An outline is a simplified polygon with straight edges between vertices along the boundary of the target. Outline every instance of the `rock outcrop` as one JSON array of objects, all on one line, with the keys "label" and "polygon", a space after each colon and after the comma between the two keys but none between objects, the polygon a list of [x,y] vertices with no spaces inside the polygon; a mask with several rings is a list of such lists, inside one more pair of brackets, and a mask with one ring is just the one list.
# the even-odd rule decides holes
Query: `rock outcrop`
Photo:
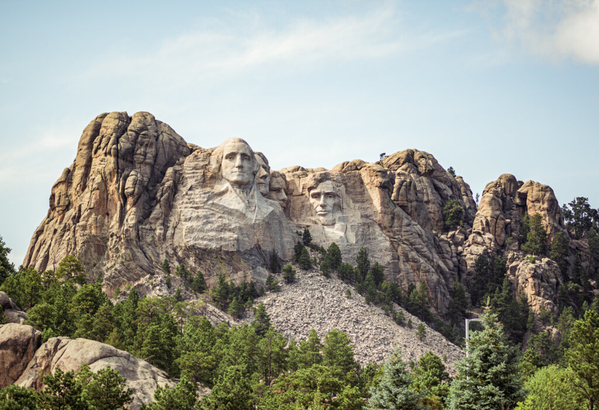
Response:
[{"label": "rock outcrop", "polygon": [[[111,296],[116,287],[134,284],[142,294],[165,295],[170,292],[160,279],[162,260],[168,259],[172,267],[182,263],[190,272],[203,271],[209,287],[215,284],[219,274],[237,283],[252,280],[262,285],[266,279],[269,257],[274,251],[284,260],[291,259],[298,232],[308,228],[317,245],[327,247],[333,242],[338,243],[345,261],[353,263],[360,248],[367,248],[371,258],[385,266],[385,280],[397,282],[406,291],[411,284],[427,283],[430,305],[441,315],[447,312],[451,289],[456,280],[474,276],[474,264],[480,254],[496,251],[518,250],[521,224],[525,213],[539,213],[550,239],[565,229],[561,210],[551,188],[533,181],[523,183],[507,173],[486,186],[477,211],[470,188],[463,179],[444,170],[431,154],[413,149],[398,152],[373,163],[356,160],[344,162],[329,170],[323,168],[307,169],[297,166],[271,172],[266,156],[252,149],[244,140],[230,139],[215,148],[203,148],[187,143],[170,127],[144,112],[132,115],[116,112],[97,116],[84,131],[74,163],[65,170],[52,189],[48,214],[34,234],[23,265],[42,271],[55,268],[63,257],[73,254],[82,261],[91,277],[103,276],[104,290]],[[446,227],[444,209],[451,202],[463,209],[463,225],[451,231]]]},{"label": "rock outcrop", "polygon": [[27,315],[24,311],[20,310],[13,300],[4,292],[0,290],[0,304],[7,323],[12,323],[23,324],[27,319]]},{"label": "rock outcrop", "polygon": [[0,389],[13,384],[21,375],[34,355],[41,342],[41,333],[30,326],[12,323],[0,325]]},{"label": "rock outcrop", "polygon": [[109,345],[86,339],[77,339],[73,340],[67,337],[50,338],[46,343],[41,344],[41,333],[28,325],[10,324],[0,325],[0,388],[13,384],[28,388],[41,389],[44,376],[54,372],[59,368],[65,372],[79,370],[82,364],[88,364],[91,370],[95,372],[109,366],[127,379],[127,387],[133,391],[133,401],[129,408],[138,410],[142,405],[153,401],[154,390],[159,386],[167,386],[172,387],[176,384],[169,379],[166,373],[124,351],[119,350]]},{"label": "rock outcrop", "polygon": [[[368,248],[372,258],[384,266],[387,279],[398,282],[402,287],[425,280],[430,290],[430,303],[441,313],[446,312],[450,289],[460,268],[455,246],[441,234],[444,230],[443,207],[453,199],[465,210],[465,221],[473,219],[476,209],[470,189],[463,181],[448,174],[430,154],[415,150],[402,151],[373,164],[357,160],[338,165],[332,171],[294,167],[272,173],[263,154],[255,153],[243,140],[228,140],[219,147],[206,149],[187,143],[171,128],[148,113],[127,114],[115,112],[98,116],[83,132],[75,160],[53,186],[48,214],[33,236],[23,265],[42,271],[55,268],[63,257],[73,253],[82,261],[91,277],[102,276],[105,290],[110,296],[116,287],[139,282],[143,278],[158,272],[165,257],[173,266],[182,263],[191,271],[203,270],[209,285],[215,284],[219,273],[236,282],[253,279],[259,283],[265,282],[270,254],[275,251],[285,260],[290,260],[297,238],[296,231],[309,228],[318,244],[324,247],[335,241],[340,246],[345,260],[353,262],[360,247]],[[330,212],[319,208],[310,195],[329,187]],[[227,162],[231,152],[248,168],[236,176],[235,164]]]}]

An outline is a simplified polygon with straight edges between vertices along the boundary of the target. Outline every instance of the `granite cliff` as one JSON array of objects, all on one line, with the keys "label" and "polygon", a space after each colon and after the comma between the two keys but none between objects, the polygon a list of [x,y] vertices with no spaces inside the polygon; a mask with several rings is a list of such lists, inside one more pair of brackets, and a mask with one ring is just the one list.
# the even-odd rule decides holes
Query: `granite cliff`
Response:
[{"label": "granite cliff", "polygon": [[[553,303],[562,280],[558,271],[542,292],[524,284],[531,273],[523,266],[524,256],[509,238],[517,237],[525,213],[539,213],[550,237],[565,230],[560,208],[551,188],[532,181],[524,183],[509,174],[487,185],[477,208],[468,184],[460,177],[446,171],[431,154],[411,149],[398,152],[373,163],[356,160],[341,163],[330,170],[295,166],[276,171],[270,170],[267,158],[242,140],[232,139],[215,148],[203,148],[187,142],[169,126],[145,112],[128,115],[120,111],[97,116],[83,131],[74,163],[65,170],[52,188],[48,214],[34,233],[23,265],[42,271],[55,268],[63,257],[72,254],[82,261],[91,277],[103,276],[104,290],[111,296],[116,287],[134,283],[147,294],[161,292],[147,285],[149,275],[161,275],[161,262],[167,258],[173,266],[183,263],[189,271],[203,271],[209,286],[214,285],[219,273],[238,283],[250,279],[264,284],[270,254],[275,251],[284,260],[291,260],[299,231],[308,228],[316,244],[325,247],[337,242],[345,261],[353,262],[361,246],[369,250],[372,260],[383,264],[386,279],[397,283],[405,290],[412,284],[427,283],[430,305],[442,316],[447,312],[453,283],[460,278],[466,282],[474,276],[474,265],[478,255],[495,251],[512,252],[510,270],[514,287],[530,293],[533,307]],[[461,227],[446,227],[444,210],[448,204],[462,208]]]}]

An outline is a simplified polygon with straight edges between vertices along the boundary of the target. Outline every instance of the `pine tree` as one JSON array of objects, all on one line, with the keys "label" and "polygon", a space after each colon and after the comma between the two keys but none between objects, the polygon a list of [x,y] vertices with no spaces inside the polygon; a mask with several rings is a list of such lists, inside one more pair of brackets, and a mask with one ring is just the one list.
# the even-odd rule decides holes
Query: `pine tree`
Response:
[{"label": "pine tree", "polygon": [[280,290],[280,286],[277,280],[275,280],[273,276],[269,273],[267,277],[266,284],[265,282],[266,287],[269,291],[276,292]]},{"label": "pine tree", "polygon": [[309,228],[305,228],[303,232],[302,239],[302,241],[304,245],[309,247],[312,243],[312,237],[310,231],[307,229]]},{"label": "pine tree", "polygon": [[299,364],[301,368],[308,368],[316,364],[321,364],[323,359],[321,353],[323,346],[321,342],[315,329],[311,329],[309,333],[308,339],[299,343]]},{"label": "pine tree", "polygon": [[150,403],[146,408],[148,410],[170,410],[174,409],[181,410],[196,410],[196,384],[183,377],[179,383],[174,388],[170,388],[167,386],[157,388],[154,393],[154,402]]},{"label": "pine tree", "polygon": [[567,277],[568,266],[569,264],[568,260],[569,250],[569,240],[563,232],[557,232],[555,236],[551,245],[549,256],[552,260],[556,262],[560,268],[561,274]]},{"label": "pine tree", "polygon": [[400,352],[397,349],[383,366],[383,375],[377,388],[370,388],[371,397],[365,409],[372,410],[385,410],[389,409],[404,410],[412,410],[423,409],[421,402],[423,395],[412,390],[412,379],[406,368],[406,364],[403,360]]},{"label": "pine tree", "polygon": [[170,275],[171,273],[171,269],[169,261],[165,258],[162,264],[162,268],[163,272],[167,275]]},{"label": "pine tree", "polygon": [[234,297],[230,305],[227,313],[232,316],[238,319],[240,318],[244,311],[244,306],[241,302],[239,297]]},{"label": "pine tree", "polygon": [[279,273],[281,272],[281,268],[280,259],[278,255],[274,249],[271,254],[269,266],[271,272],[274,273]]},{"label": "pine tree", "polygon": [[192,290],[193,290],[198,293],[203,293],[206,289],[206,284],[204,276],[202,272],[198,271],[197,275],[194,277],[191,286]]},{"label": "pine tree", "polygon": [[356,372],[359,367],[355,360],[350,340],[346,333],[336,329],[332,329],[325,337],[325,343],[322,350],[323,356],[323,365],[331,367],[336,367],[339,371],[339,375],[342,379],[348,373],[353,370]]},{"label": "pine tree", "polygon": [[283,269],[283,278],[287,284],[289,284],[295,282],[296,278],[296,272],[293,268],[291,264],[287,264]]},{"label": "pine tree", "polygon": [[536,213],[530,221],[530,229],[527,235],[526,242],[522,245],[522,250],[528,253],[538,256],[545,256],[547,252],[547,234],[545,229],[542,224],[542,217],[540,214]]},{"label": "pine tree", "polygon": [[256,334],[260,336],[264,335],[271,325],[269,316],[266,311],[265,305],[261,302],[258,306],[255,311],[255,318],[253,322],[252,321],[252,326],[255,330]]},{"label": "pine tree", "polygon": [[490,313],[488,306],[482,318],[485,327],[484,331],[474,332],[469,341],[469,355],[456,365],[458,373],[450,387],[449,410],[499,410],[512,408],[525,397],[515,348],[508,346],[501,324],[497,321],[497,315]]},{"label": "pine tree", "polygon": [[382,266],[377,262],[375,262],[372,267],[371,270],[375,284],[378,288],[381,285],[384,280],[384,270]]},{"label": "pine tree", "polygon": [[339,267],[342,263],[342,257],[340,249],[334,241],[329,247],[327,251],[326,257],[328,258],[330,267],[332,271],[337,271]]},{"label": "pine tree", "polygon": [[239,366],[229,366],[218,379],[212,390],[210,395],[205,397],[201,402],[207,410],[219,410],[223,409],[248,410],[254,409],[254,403],[255,399],[252,390],[249,378],[245,373],[245,370]]},{"label": "pine tree", "polygon": [[426,329],[423,323],[419,323],[419,324],[417,327],[417,336],[422,342],[426,337]]},{"label": "pine tree", "polygon": [[312,265],[310,257],[308,252],[306,248],[304,246],[301,251],[301,254],[298,260],[298,263],[301,268],[305,270],[308,270],[312,268]]},{"label": "pine tree", "polygon": [[570,367],[576,376],[574,384],[586,399],[589,410],[595,409],[599,403],[599,315],[595,312],[591,310],[587,310],[584,315],[584,318],[575,322],[574,327],[570,335],[569,342],[571,346],[566,352],[566,356]]},{"label": "pine tree", "polygon": [[356,261],[356,269],[358,281],[361,283],[366,277],[370,269],[370,262],[367,250],[363,247],[361,247],[358,253]]},{"label": "pine tree", "polygon": [[222,274],[219,274],[218,279],[217,286],[213,290],[213,299],[217,305],[221,310],[225,309],[228,303],[230,290],[225,278]]}]

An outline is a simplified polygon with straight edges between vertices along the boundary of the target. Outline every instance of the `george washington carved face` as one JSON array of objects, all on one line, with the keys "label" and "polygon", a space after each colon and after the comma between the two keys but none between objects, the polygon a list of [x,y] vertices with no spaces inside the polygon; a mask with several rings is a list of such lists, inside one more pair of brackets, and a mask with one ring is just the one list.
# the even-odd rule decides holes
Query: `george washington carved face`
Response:
[{"label": "george washington carved face", "polygon": [[238,139],[232,139],[226,141],[222,148],[222,158],[221,167],[222,177],[234,186],[243,187],[251,184],[254,179],[255,160],[253,151],[245,141]]}]

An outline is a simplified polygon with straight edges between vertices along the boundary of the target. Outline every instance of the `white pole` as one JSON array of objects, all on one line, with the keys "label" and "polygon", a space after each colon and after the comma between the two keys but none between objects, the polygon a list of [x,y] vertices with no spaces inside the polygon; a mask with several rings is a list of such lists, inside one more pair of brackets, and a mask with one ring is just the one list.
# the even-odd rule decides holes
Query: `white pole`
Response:
[{"label": "white pole", "polygon": [[468,347],[469,347],[468,343],[469,337],[469,326],[470,322],[476,321],[478,322],[482,322],[482,319],[478,318],[473,318],[475,319],[465,319],[465,330],[466,350],[466,357],[469,357],[469,351]]}]

